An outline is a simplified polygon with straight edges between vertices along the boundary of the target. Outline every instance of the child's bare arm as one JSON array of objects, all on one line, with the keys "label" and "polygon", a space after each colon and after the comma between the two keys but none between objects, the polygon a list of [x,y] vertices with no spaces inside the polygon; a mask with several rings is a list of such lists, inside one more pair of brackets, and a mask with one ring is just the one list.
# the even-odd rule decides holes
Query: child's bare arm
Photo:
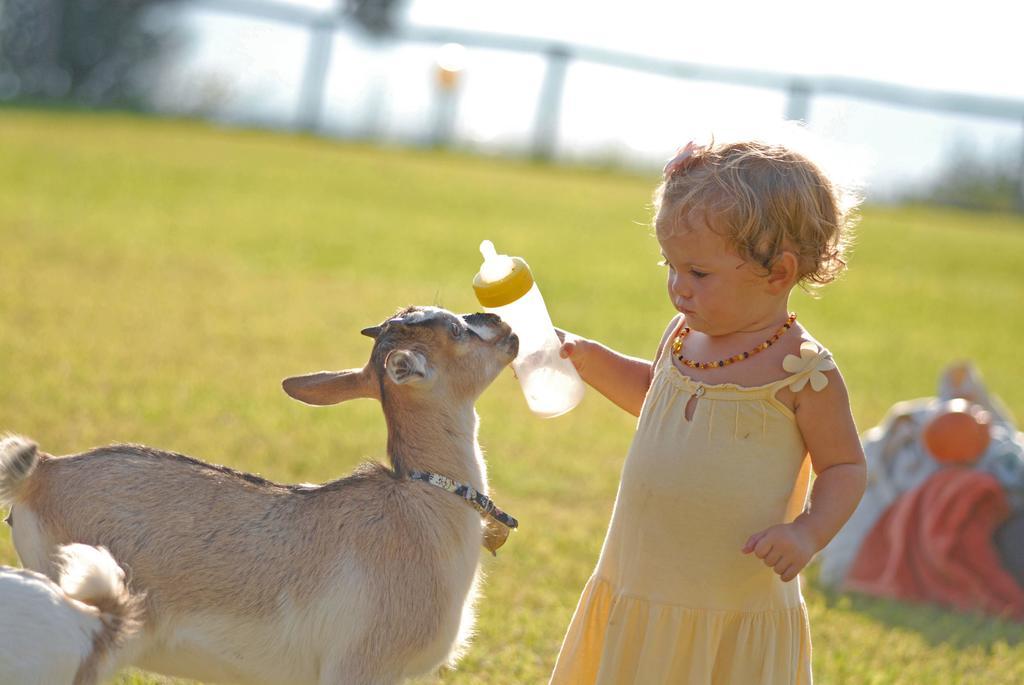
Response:
[{"label": "child's bare arm", "polygon": [[852,515],[866,489],[866,461],[851,411],[847,389],[838,369],[825,373],[830,383],[817,394],[807,386],[797,397],[796,413],[798,424],[807,446],[816,476],[808,511],[796,519],[813,535],[816,551],[822,549],[835,535]]},{"label": "child's bare arm", "polygon": [[[558,335],[563,340],[562,356],[570,359],[584,381],[621,408],[635,416],[639,415],[653,378],[653,363],[647,360],[621,354],[595,341],[559,330]],[[659,357],[671,333],[677,326],[680,317],[675,317],[664,333],[655,358]]]},{"label": "child's bare arm", "polygon": [[651,362],[643,359],[623,355],[595,341],[566,333],[562,350],[563,357],[568,357],[575,367],[583,380],[621,408],[638,417],[651,381]]},{"label": "child's bare arm", "polygon": [[796,417],[816,474],[808,509],[789,524],[774,526],[752,536],[743,549],[744,553],[753,552],[787,581],[795,577],[817,552],[831,540],[855,511],[866,487],[866,463],[850,408],[846,385],[837,369],[825,373],[829,384],[817,392],[807,385],[797,394]]}]

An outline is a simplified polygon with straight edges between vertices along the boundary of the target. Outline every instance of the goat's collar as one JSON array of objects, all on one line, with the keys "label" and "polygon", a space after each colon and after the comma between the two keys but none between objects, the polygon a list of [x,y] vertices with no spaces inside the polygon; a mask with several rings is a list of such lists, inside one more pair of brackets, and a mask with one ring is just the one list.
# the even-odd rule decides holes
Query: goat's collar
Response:
[{"label": "goat's collar", "polygon": [[461,497],[477,510],[483,517],[488,517],[505,528],[499,531],[494,530],[493,526],[489,526],[485,534],[484,544],[492,553],[503,544],[510,531],[519,525],[517,519],[503,511],[488,497],[484,495],[468,484],[463,484],[439,474],[412,470],[409,474],[410,479],[421,481]]}]

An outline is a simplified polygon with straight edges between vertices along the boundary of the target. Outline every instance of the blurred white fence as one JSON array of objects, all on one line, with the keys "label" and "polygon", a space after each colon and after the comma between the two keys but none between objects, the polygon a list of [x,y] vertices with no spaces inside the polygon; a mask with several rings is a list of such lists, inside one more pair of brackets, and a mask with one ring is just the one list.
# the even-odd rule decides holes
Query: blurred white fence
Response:
[{"label": "blurred white fence", "polygon": [[[786,118],[807,121],[814,97],[832,96],[941,113],[961,115],[1018,124],[1022,127],[1017,207],[1024,212],[1024,100],[924,89],[849,77],[813,76],[689,63],[543,39],[443,28],[402,25],[385,39],[405,43],[454,44],[540,56],[545,62],[545,73],[536,104],[531,137],[532,156],[547,160],[556,152],[566,74],[570,63],[591,63],[684,80],[710,82],[770,90],[786,95]],[[332,45],[337,32],[350,29],[353,21],[339,10],[314,9],[277,0],[188,0],[187,4],[207,10],[269,21],[309,31],[310,37],[292,126],[298,130],[321,131],[325,96],[331,65]]]}]

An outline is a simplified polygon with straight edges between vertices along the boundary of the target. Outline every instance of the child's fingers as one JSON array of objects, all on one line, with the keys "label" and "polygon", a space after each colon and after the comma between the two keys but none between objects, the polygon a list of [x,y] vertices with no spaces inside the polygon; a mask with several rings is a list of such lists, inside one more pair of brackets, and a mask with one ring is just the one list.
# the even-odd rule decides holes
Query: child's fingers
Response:
[{"label": "child's fingers", "polygon": [[575,350],[575,337],[563,330],[556,327],[555,331],[561,344],[559,352],[562,358],[569,358]]},{"label": "child's fingers", "polygon": [[763,560],[773,551],[773,545],[766,534],[757,542],[754,548],[754,554],[759,558]]},{"label": "child's fingers", "polygon": [[763,560],[764,564],[778,574],[784,582],[792,581],[799,573],[804,565],[790,552],[784,536],[780,537],[772,534],[776,526],[754,534],[747,541],[742,550],[744,554],[753,554]]},{"label": "child's fingers", "polygon": [[746,553],[753,553],[759,558],[763,559],[770,551],[772,546],[768,538],[768,531],[763,531],[751,537],[744,549]]},{"label": "child's fingers", "polygon": [[755,547],[764,536],[767,531],[762,531],[749,537],[742,549],[742,554],[748,554],[754,551]]}]

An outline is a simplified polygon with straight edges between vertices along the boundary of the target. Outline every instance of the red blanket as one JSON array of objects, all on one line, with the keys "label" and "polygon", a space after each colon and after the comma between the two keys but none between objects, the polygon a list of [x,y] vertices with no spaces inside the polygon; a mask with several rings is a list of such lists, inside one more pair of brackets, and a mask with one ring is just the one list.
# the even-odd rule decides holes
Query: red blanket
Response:
[{"label": "red blanket", "polygon": [[950,467],[941,470],[916,489],[906,493],[887,510],[866,537],[848,574],[846,584],[851,589],[869,594],[914,601],[932,601],[964,611],[978,610],[1019,620],[1024,619],[1024,591],[1003,568],[992,540],[995,528],[1008,518],[1010,511],[1004,489],[994,477],[984,472],[962,467]]}]

